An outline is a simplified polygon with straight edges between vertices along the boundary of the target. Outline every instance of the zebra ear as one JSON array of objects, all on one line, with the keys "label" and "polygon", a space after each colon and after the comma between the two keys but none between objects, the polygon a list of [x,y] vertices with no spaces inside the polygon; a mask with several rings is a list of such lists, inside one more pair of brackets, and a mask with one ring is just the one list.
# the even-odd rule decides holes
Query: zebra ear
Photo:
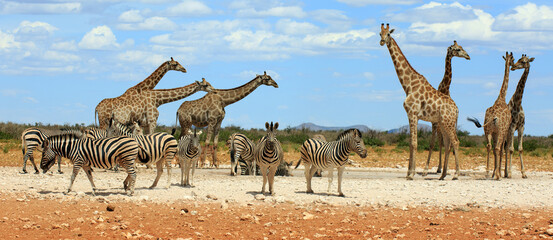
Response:
[{"label": "zebra ear", "polygon": [[265,126],[268,131],[270,128],[270,126],[268,122],[266,122]]},{"label": "zebra ear", "polygon": [[279,125],[279,124],[277,121],[274,125],[274,129],[272,130],[277,130],[277,129]]},{"label": "zebra ear", "polygon": [[45,153],[46,148],[47,149],[49,145],[49,140],[47,139],[45,139],[42,144],[42,148]]}]

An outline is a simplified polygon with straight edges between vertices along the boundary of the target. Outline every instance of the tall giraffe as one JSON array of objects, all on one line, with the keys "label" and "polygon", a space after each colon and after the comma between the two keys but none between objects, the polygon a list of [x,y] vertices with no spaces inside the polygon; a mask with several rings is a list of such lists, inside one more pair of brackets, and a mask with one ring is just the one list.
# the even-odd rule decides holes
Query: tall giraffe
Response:
[{"label": "tall giraffe", "polygon": [[[114,111],[113,119],[117,121],[123,121],[126,119],[138,119],[145,130],[145,134],[150,134],[154,132],[159,114],[158,107],[163,104],[179,100],[191,95],[199,91],[212,92],[210,91],[216,90],[203,77],[201,82],[197,81],[191,84],[182,87],[170,89],[164,89],[144,90],[142,93],[140,98],[132,102],[122,106]],[[126,110],[130,109],[130,111],[117,111],[120,109]]]},{"label": "tall giraffe", "polygon": [[[506,148],[509,147],[509,158],[505,157],[508,162],[508,168],[505,169],[505,177],[511,177],[511,167],[512,155],[514,151],[514,132],[518,130],[518,149],[521,166],[521,170],[522,178],[528,178],[524,170],[523,159],[522,155],[523,151],[523,139],[525,119],[525,115],[521,104],[526,81],[529,73],[530,66],[530,62],[533,62],[534,58],[529,58],[523,54],[521,58],[513,65],[511,67],[511,71],[524,68],[524,71],[519,81],[516,89],[508,104],[511,114],[511,121],[507,134]],[[507,149],[505,149],[506,153]]]},{"label": "tall giraffe", "polygon": [[[148,90],[152,90],[159,82],[166,73],[171,70],[179,71],[185,73],[186,73],[186,69],[171,57],[171,60],[165,62],[158,67],[154,72],[141,82],[134,86],[126,90],[126,92],[120,96],[115,98],[107,98],[102,100],[97,106],[95,110],[95,115],[98,114],[99,128],[106,129],[110,122],[115,111],[122,112],[127,112],[132,110],[129,108],[134,102],[139,100],[143,91]],[[129,124],[138,119],[128,119],[119,123]],[[96,115],[95,120],[96,122]]]},{"label": "tall giraffe", "polygon": [[454,180],[458,179],[459,173],[459,163],[457,155],[459,144],[456,133],[457,120],[458,116],[458,109],[454,101],[448,96],[440,92],[433,88],[423,75],[419,74],[409,63],[394,39],[390,36],[394,29],[389,30],[389,24],[385,27],[382,23],[380,35],[381,36],[380,45],[386,44],[395,67],[398,78],[406,94],[406,98],[404,102],[404,108],[408,116],[410,129],[410,146],[409,167],[406,178],[411,181],[415,174],[416,167],[414,154],[417,149],[417,125],[419,119],[427,122],[437,123],[442,132],[445,149],[445,157],[442,175],[439,179],[442,180],[446,177],[450,150],[452,144],[456,165],[456,171],[453,177]]},{"label": "tall giraffe", "polygon": [[[452,73],[451,62],[453,57],[465,58],[466,60],[470,60],[470,57],[466,51],[454,40],[454,44],[448,47],[445,62],[445,70],[443,78],[440,84],[439,83],[438,91],[443,93],[448,96],[450,96],[450,92],[449,90],[451,83],[452,77]],[[439,152],[439,164],[437,169],[437,173],[441,173],[442,167],[442,155],[443,139],[441,136],[441,132],[439,128],[437,123],[432,123],[432,136],[430,142],[430,147],[426,166],[423,173],[423,176],[426,176],[428,171],[432,153],[434,147],[436,136],[438,136]]]},{"label": "tall giraffe", "polygon": [[[486,177],[489,177],[489,159],[493,144],[494,164],[494,170],[491,178],[500,179],[500,164],[505,142],[506,141],[508,128],[511,123],[511,113],[507,104],[506,103],[506,92],[508,87],[510,66],[514,64],[513,56],[512,53],[506,52],[506,54],[503,58],[505,61],[505,69],[503,82],[498,96],[493,105],[486,110],[484,125],[484,131],[487,141],[487,148]],[[479,129],[481,126],[476,119],[469,119],[467,120],[474,122]],[[507,161],[507,155],[506,157],[506,163]]]},{"label": "tall giraffe", "polygon": [[[251,81],[239,87],[231,89],[217,89],[207,94],[202,98],[192,101],[186,101],[182,103],[177,112],[177,119],[181,126],[181,133],[187,131],[193,125],[198,128],[207,127],[207,135],[205,143],[206,149],[211,148],[212,156],[212,165],[218,167],[216,155],[216,150],[218,142],[218,133],[225,115],[225,107],[244,98],[261,85],[273,86],[278,89],[278,85],[266,72],[262,75],[258,75]],[[201,162],[204,164],[207,150],[203,152]],[[210,141],[214,143],[210,147]]]}]

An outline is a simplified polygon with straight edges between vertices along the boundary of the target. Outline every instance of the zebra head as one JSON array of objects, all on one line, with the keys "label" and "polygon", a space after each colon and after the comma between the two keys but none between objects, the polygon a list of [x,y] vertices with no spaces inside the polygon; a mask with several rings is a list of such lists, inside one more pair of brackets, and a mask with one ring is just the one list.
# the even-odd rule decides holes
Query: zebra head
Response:
[{"label": "zebra head", "polygon": [[347,141],[348,147],[350,150],[356,152],[361,158],[365,158],[367,155],[367,151],[363,141],[361,132],[357,129],[354,128],[347,130],[342,133],[338,136],[338,140]]},{"label": "zebra head", "polygon": [[185,68],[179,63],[176,61],[171,57],[171,60],[166,62],[166,65],[167,71],[172,70],[180,71],[184,73],[186,73],[187,72]]},{"label": "zebra head", "polygon": [[265,70],[263,75],[256,75],[256,79],[261,82],[261,84],[269,86],[274,86],[272,87],[278,88],[278,84],[270,77],[272,76],[267,75],[266,72]]},{"label": "zebra head", "polygon": [[202,133],[202,131],[197,132],[197,129],[194,129],[194,131],[189,130],[189,134],[192,136],[189,145],[189,150],[192,152],[196,152],[199,150],[200,146],[199,135],[203,134]]},{"label": "zebra head", "polygon": [[56,155],[50,147],[49,141],[50,140],[46,139],[43,141],[42,148],[43,148],[40,166],[43,171],[43,173],[46,173],[55,163]]},{"label": "zebra head", "polygon": [[215,90],[210,83],[205,80],[205,78],[204,79],[203,77],[201,82],[197,81],[194,82],[197,84],[197,91],[211,92],[214,90]]},{"label": "zebra head", "polygon": [[138,126],[138,131],[135,127],[135,131],[134,131],[126,125],[120,123],[112,119],[109,124],[107,129],[107,137],[128,136],[135,133],[141,133],[142,131],[137,122],[134,122],[135,126]]},{"label": "zebra head", "polygon": [[265,125],[267,131],[266,138],[266,147],[271,150],[274,149],[277,142],[276,135],[276,131],[279,125],[279,123],[277,122],[273,124],[273,122],[270,123],[270,125],[267,121]]}]

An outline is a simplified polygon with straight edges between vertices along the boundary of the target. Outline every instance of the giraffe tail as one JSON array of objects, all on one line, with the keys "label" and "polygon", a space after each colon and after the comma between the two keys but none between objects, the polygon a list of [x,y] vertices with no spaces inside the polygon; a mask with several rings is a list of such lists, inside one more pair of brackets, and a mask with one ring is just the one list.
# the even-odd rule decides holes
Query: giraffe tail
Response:
[{"label": "giraffe tail", "polygon": [[97,125],[98,127],[97,121],[96,123],[97,117],[97,111],[95,108],[94,119],[95,123],[94,121],[96,127]]},{"label": "giraffe tail", "polygon": [[477,118],[475,118],[467,117],[467,120],[473,122],[477,128],[481,128],[482,126]]}]

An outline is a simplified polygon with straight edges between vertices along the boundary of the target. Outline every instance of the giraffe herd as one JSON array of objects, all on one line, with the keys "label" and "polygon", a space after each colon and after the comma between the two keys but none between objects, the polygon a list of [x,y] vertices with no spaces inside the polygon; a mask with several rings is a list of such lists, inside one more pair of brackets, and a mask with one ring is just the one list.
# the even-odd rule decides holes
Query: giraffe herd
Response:
[{"label": "giraffe herd", "polygon": [[[207,92],[203,97],[192,101],[184,101],[176,112],[176,119],[181,125],[181,142],[178,149],[186,149],[186,153],[176,153],[187,160],[186,180],[181,175],[181,182],[190,185],[192,181],[189,177],[190,161],[197,156],[201,157],[200,163],[205,164],[206,152],[212,152],[212,166],[218,167],[216,152],[218,141],[218,134],[225,115],[225,107],[243,99],[262,85],[278,88],[278,84],[265,72],[242,85],[231,89],[217,89],[204,79],[182,87],[167,89],[154,89],[168,71],[188,72],[183,66],[172,58],[162,64],[149,76],[141,82],[127,90],[119,97],[103,99],[95,108],[100,129],[107,129],[115,123],[125,126],[133,125],[132,129],[144,129],[144,135],[154,134],[159,114],[157,108],[164,104],[180,100],[200,91]],[[380,45],[387,47],[401,85],[406,95],[403,105],[409,121],[410,145],[407,179],[413,180],[416,168],[415,153],[417,149],[417,127],[419,119],[432,123],[432,136],[427,161],[422,175],[427,176],[434,143],[437,137],[440,152],[437,172],[441,173],[440,180],[446,179],[450,150],[455,158],[455,170],[453,180],[458,179],[460,174],[459,163],[459,140],[457,136],[457,125],[459,110],[449,91],[452,80],[451,62],[454,57],[470,60],[469,54],[455,41],[447,48],[444,77],[436,90],[423,75],[417,72],[411,65],[392,36],[394,30],[382,24],[380,34]],[[487,142],[487,153],[486,176],[489,177],[489,167],[490,153],[494,154],[494,167],[492,178],[501,179],[501,163],[504,152],[505,156],[504,177],[512,177],[511,167],[512,155],[514,151],[514,132],[518,130],[518,149],[521,165],[522,178],[527,178],[523,165],[522,146],[525,118],[521,104],[523,94],[531,63],[534,59],[524,55],[515,63],[512,53],[507,52],[503,58],[505,62],[504,78],[497,100],[486,111],[484,124],[480,125],[476,118],[467,118],[478,127],[483,127]],[[255,147],[255,152],[260,160],[266,160],[258,163],[266,171],[270,167],[269,176],[264,172],[263,193],[267,176],[269,180],[269,191],[273,194],[273,180],[276,169],[274,159],[279,164],[282,159],[282,150],[274,135],[279,124],[266,123],[267,132],[266,143],[263,148],[275,156],[273,160],[267,160],[268,154]],[[341,189],[341,174],[349,152],[331,163],[327,162],[332,158],[322,154],[310,156],[302,151],[302,158],[297,163],[296,168],[303,160],[306,165],[315,164],[310,169],[306,168],[305,174],[308,192],[313,192],[310,186],[310,180],[315,172],[324,168],[332,174],[333,167],[338,168],[338,192],[343,196]],[[312,139],[308,140],[323,145],[336,145],[340,141],[355,141],[348,146],[348,151],[355,151],[362,157],[367,156],[361,138],[361,132],[357,132],[345,139],[330,142]],[[506,104],[506,93],[509,81],[509,72],[524,68],[524,72],[510,101]],[[190,134],[192,126],[196,128],[207,128],[204,152],[199,145],[198,134]],[[159,160],[157,177],[152,187],[156,185],[163,170]],[[174,140],[174,150],[169,158],[165,157],[165,161],[171,160],[177,150],[177,144]],[[49,136],[43,134],[42,138],[47,144]],[[442,164],[442,148],[445,148],[444,159]],[[148,146],[140,146],[144,152]],[[329,189],[333,178],[329,177]],[[335,156],[329,149],[328,154]],[[34,150],[29,147],[28,152]],[[235,174],[231,168],[231,175]],[[55,155],[48,157],[53,159]]]}]

